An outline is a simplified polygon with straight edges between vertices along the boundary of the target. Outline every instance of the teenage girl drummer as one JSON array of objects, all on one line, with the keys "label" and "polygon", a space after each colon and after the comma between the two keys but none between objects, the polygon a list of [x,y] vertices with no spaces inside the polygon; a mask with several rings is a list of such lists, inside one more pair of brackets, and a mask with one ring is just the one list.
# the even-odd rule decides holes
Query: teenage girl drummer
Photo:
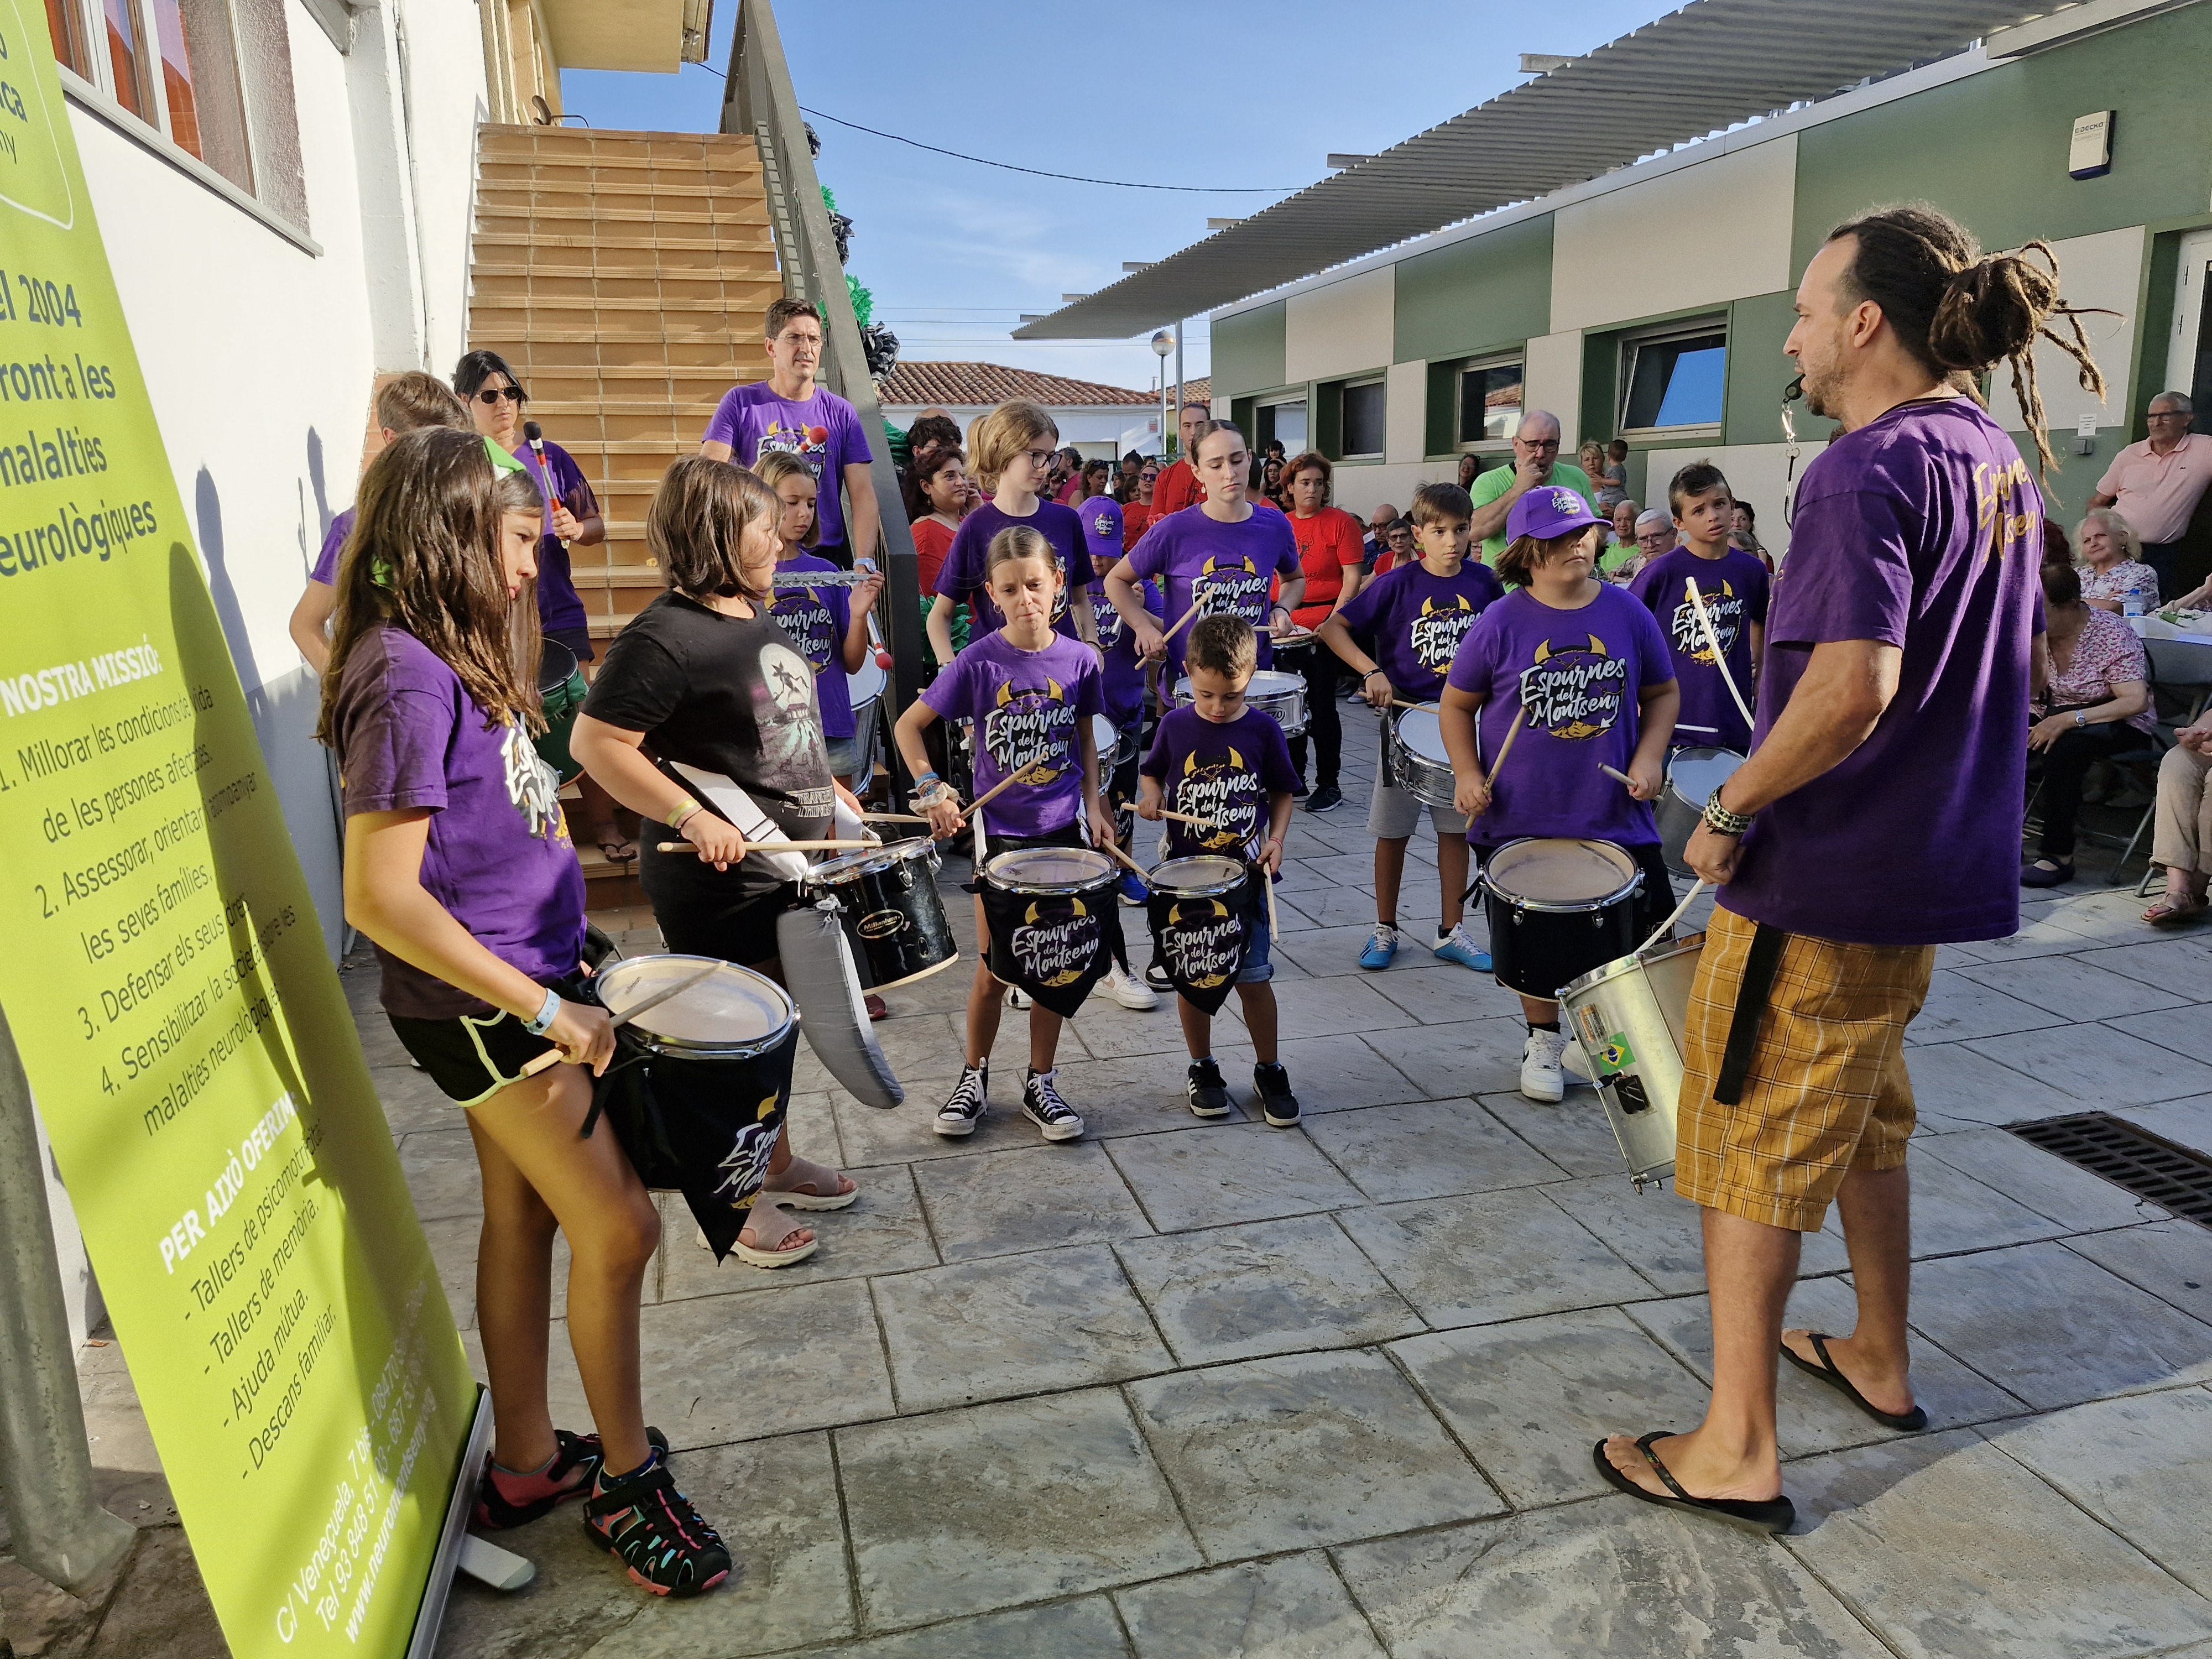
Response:
[{"label": "teenage girl drummer", "polygon": [[[1595,574],[1604,522],[1574,490],[1548,485],[1529,490],[1513,504],[1496,573],[1512,590],[1479,615],[1457,650],[1441,703],[1440,721],[1455,778],[1455,807],[1469,819],[1468,836],[1476,858],[1486,862],[1502,843],[1524,837],[1588,838],[1615,843],[1634,857],[1644,878],[1634,911],[1638,939],[1649,934],[1674,907],[1650,803],[1659,792],[1679,700],[1672,654],[1648,608]],[[1528,1098],[1557,1103],[1565,1093],[1558,1002],[1522,995],[1528,1030],[1519,1080]],[[1495,787],[1481,757],[1501,757]],[[1519,729],[1510,753],[1504,747],[1518,715]],[[1626,787],[1601,766],[1627,775]]]},{"label": "teenage girl drummer", "polygon": [[[474,1513],[479,1528],[517,1526],[580,1498],[589,1538],[623,1559],[634,1580],[657,1594],[696,1595],[728,1576],[730,1554],[672,1481],[664,1446],[644,1425],[640,1391],[639,1313],[642,1278],[659,1241],[658,1212],[612,1133],[579,1133],[614,1043],[607,1013],[581,998],[584,886],[559,804],[557,779],[531,747],[539,702],[509,637],[514,602],[534,572],[540,527],[538,493],[517,473],[498,475],[476,435],[429,428],[398,436],[372,464],[362,483],[353,546],[339,567],[333,637],[317,735],[336,750],[345,791],[345,915],[374,943],[383,969],[380,997],[400,1042],[465,1114],[479,1162],[483,1203],[476,1297],[497,1437]],[[565,1323],[598,1433],[580,1437],[552,1426],[546,1384],[552,1246],[557,1229],[572,1251]]]}]

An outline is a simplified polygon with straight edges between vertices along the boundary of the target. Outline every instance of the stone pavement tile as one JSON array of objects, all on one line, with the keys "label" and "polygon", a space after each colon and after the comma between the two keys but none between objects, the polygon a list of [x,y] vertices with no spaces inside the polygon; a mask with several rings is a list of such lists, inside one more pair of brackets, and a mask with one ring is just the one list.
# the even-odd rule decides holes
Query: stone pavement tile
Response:
[{"label": "stone pavement tile", "polygon": [[[1284,896],[1285,902],[1293,903],[1316,927],[1372,927],[1376,920],[1376,902],[1372,890],[1332,883]],[[1432,898],[1425,913],[1432,923],[1437,908]],[[1413,907],[1408,904],[1405,915],[1410,919]]]},{"label": "stone pavement tile", "polygon": [[1500,1513],[1500,1501],[1397,1370],[1371,1350],[1293,1355],[1185,1372],[1127,1385],[1144,1430],[1208,1559],[1213,1562],[1357,1539]]},{"label": "stone pavement tile", "polygon": [[732,1577],[711,1594],[683,1601],[647,1596],[630,1582],[618,1560],[586,1542],[576,1508],[569,1505],[498,1540],[538,1564],[538,1574],[524,1589],[502,1595],[459,1576],[448,1602],[440,1651],[473,1659],[614,1659],[733,1658],[851,1635],[852,1611],[833,1465],[826,1434],[813,1433],[683,1453],[672,1466],[681,1487],[722,1535],[733,1559]]},{"label": "stone pavement tile", "polygon": [[[1402,968],[1396,962],[1390,971],[1371,976],[1369,981],[1381,994],[1425,1024],[1447,1024],[1477,1018],[1518,1017],[1521,1006],[1516,994],[1499,987],[1492,977],[1454,963],[1439,963],[1430,954],[1432,965]],[[1429,954],[1425,942],[1418,955],[1411,949],[1401,952],[1400,963]],[[1483,933],[1479,925],[1474,931],[1479,940]]]},{"label": "stone pavement tile", "polygon": [[1939,970],[1932,975],[1928,999],[1907,1030],[1908,1041],[1916,1043],[1963,1040],[2048,1027],[2053,1023],[2051,1012],[1964,977],[1962,971]]},{"label": "stone pavement tile", "polygon": [[1972,1431],[1963,1430],[1869,1445],[1790,1465],[1788,1481],[1800,1518],[1786,1547],[1906,1659],[2018,1659],[2019,1655],[2133,1656],[2212,1634],[2212,1606]]},{"label": "stone pavement tile", "polygon": [[[924,1014],[878,1023],[871,1029],[894,1074],[903,1083],[918,1078],[951,1078],[957,1076],[962,1062],[963,1016],[956,1012]],[[818,1091],[833,1086],[833,1080],[806,1041],[801,1040],[794,1060],[793,1088],[798,1092]],[[1012,1019],[1002,1021],[1002,1028],[1015,1024]],[[945,976],[958,974],[958,969],[950,969]]]},{"label": "stone pavement tile", "polygon": [[1891,1659],[1884,1648],[1786,1551],[1728,1526],[1679,1516],[1620,1495],[1462,1527],[1355,1546],[1334,1552],[1346,1582],[1396,1659],[1666,1659],[1674,1656]]},{"label": "stone pavement tile", "polygon": [[[1993,1248],[2056,1236],[2068,1228],[2007,1197],[2004,1192],[1964,1172],[1958,1164],[1941,1158],[1932,1149],[1938,1142],[1964,1136],[1916,1137],[1907,1147],[1912,1195],[1912,1254],[1916,1259]],[[2002,1129],[1980,1132],[2003,1136]]]},{"label": "stone pavement tile", "polygon": [[1989,1437],[1999,1449],[2033,1470],[2199,1593],[2212,1595],[2212,1392],[2191,1388],[2087,1404],[2036,1419],[1992,1430]]},{"label": "stone pavement tile", "polygon": [[846,1162],[835,1115],[826,1091],[793,1091],[789,1097],[787,1108],[786,1131],[790,1144],[797,1154],[842,1169]]},{"label": "stone pavement tile", "polygon": [[[1959,969],[1959,976],[2044,1010],[2064,1021],[2104,1020],[2150,1010],[2177,1007],[2194,999],[2094,965],[2076,957],[2058,956],[1981,965]],[[1959,1032],[1960,1036],[1986,1035],[1983,1032]]]},{"label": "stone pavement tile", "polygon": [[1361,1189],[1380,1203],[1554,1182],[1565,1173],[1468,1099],[1371,1107],[1318,1118],[1306,1127],[1310,1137]]},{"label": "stone pavement tile", "polygon": [[398,1147],[399,1159],[418,1218],[425,1222],[459,1218],[480,1218],[483,1208],[480,1175],[471,1133],[465,1127],[410,1133],[400,1139]]},{"label": "stone pavement tile", "polygon": [[841,1431],[836,1445],[865,1627],[893,1629],[1180,1572],[1202,1565],[1202,1559],[1124,1399],[1112,1389],[1096,1389],[988,1405]]},{"label": "stone pavement tile", "polygon": [[1373,875],[1373,861],[1371,850],[1304,859],[1298,861],[1304,869],[1328,884],[1339,886],[1371,884]]},{"label": "stone pavement tile", "polygon": [[954,1085],[952,1078],[921,1079],[902,1077],[907,1097],[902,1105],[887,1110],[863,1104],[841,1089],[831,1087],[826,1094],[847,1158],[854,1165],[884,1165],[1034,1147],[1039,1144],[1038,1130],[1021,1116],[1019,1103],[1022,1070],[1018,1066],[1010,1080],[993,1066],[990,1081],[990,1110],[978,1128],[967,1138],[939,1137],[930,1127],[936,1111]]},{"label": "stone pavement tile", "polygon": [[1527,1034],[1525,1022],[1515,1016],[1471,1019],[1453,1024],[1418,1026],[1409,1030],[1376,1030],[1368,1035],[1369,1044],[1425,1091],[1428,1098],[1449,1099],[1506,1091],[1517,1087],[1521,1058]]},{"label": "stone pavement tile", "polygon": [[879,1277],[872,1281],[901,1412],[911,1413],[1019,1395],[1103,1384],[1173,1368],[1174,1362],[1108,1247],[1091,1244]]},{"label": "stone pavement tile", "polygon": [[[1085,1115],[1087,1140],[1203,1127],[1204,1121],[1190,1115],[1184,1091],[1188,1054],[1179,1036],[1175,1051],[1068,1063],[1061,1066],[1058,1084],[1064,1097]],[[1243,1037],[1241,1026],[1224,1020],[1217,1030],[1214,1047],[1218,1059]],[[1232,1101],[1248,1092],[1223,1059],[1224,1076],[1231,1085]],[[1015,1120],[1034,1138],[1036,1131],[1019,1118],[1018,1089],[1011,1100]],[[1249,1058],[1243,1077],[1249,1080]]]},{"label": "stone pavement tile", "polygon": [[1650,1295],[1649,1285],[1607,1248],[1538,1191],[1519,1188],[1439,1200],[1423,1200],[1342,1212],[1337,1218],[1364,1253],[1431,1326],[1440,1328],[1480,1324],[1632,1300]]},{"label": "stone pavement tile", "polygon": [[[1778,1434],[1786,1459],[1892,1437],[1896,1434],[1866,1416],[1834,1389],[1787,1364],[1778,1363]],[[2023,1414],[2027,1407],[2002,1388],[1982,1376],[1917,1332],[1909,1336],[1915,1396],[1937,1429],[1950,1428]],[[1625,1311],[1701,1377],[1709,1380],[1713,1371],[1710,1299],[1703,1295],[1631,1306]],[[1798,1281],[1787,1304],[1784,1327],[1847,1334],[1856,1322],[1856,1299],[1850,1286],[1840,1277]]]},{"label": "stone pavement tile", "polygon": [[2160,1009],[2107,1019],[2112,1028],[2192,1058],[2203,1051],[2200,1037],[2212,1009],[2203,1004]]},{"label": "stone pavement tile", "polygon": [[961,1620],[920,1630],[785,1656],[781,1659],[1124,1659],[1129,1651],[1109,1602],[1103,1597],[1091,1597]]},{"label": "stone pavement tile", "polygon": [[[1695,1294],[1705,1289],[1700,1209],[1667,1188],[1649,1187],[1639,1194],[1626,1176],[1617,1174],[1556,1183],[1540,1189],[1646,1279],[1662,1295]],[[1839,1237],[1826,1232],[1804,1235],[1799,1271],[1801,1278],[1843,1270],[1849,1261]]]},{"label": "stone pavement tile", "polygon": [[[1364,980],[1335,975],[1281,982],[1276,988],[1279,1030],[1297,1035],[1347,1032],[1363,1034],[1379,1032],[1390,1028],[1416,1026],[1416,1020]],[[1217,1028],[1231,1019],[1242,1026],[1241,1003],[1231,996],[1217,1020]]]},{"label": "stone pavement tile", "polygon": [[[228,1651],[183,1528],[171,1525],[141,1529],[131,1555],[112,1579],[113,1587],[88,1647],[79,1649],[90,1659],[204,1659]],[[9,1620],[11,1638],[17,1630],[16,1608],[10,1604]],[[27,1644],[14,1649],[27,1659],[40,1650]],[[44,1650],[57,1656],[66,1649],[58,1641]],[[51,1590],[56,1602],[66,1605],[72,1598]]]},{"label": "stone pavement tile", "polygon": [[2095,947],[2079,932],[2046,916],[2032,915],[2030,906],[2022,905],[2022,926],[2018,933],[2003,939],[1972,941],[1971,951],[1989,962],[2020,960],[2039,956],[2081,953]]},{"label": "stone pavement tile", "polygon": [[1914,1275],[1911,1323],[1963,1362],[2039,1409],[2051,1409],[2106,1395],[2212,1378],[2212,1329],[2056,1243],[2045,1243],[1917,1264]]},{"label": "stone pavement tile", "polygon": [[[2070,1231],[2091,1231],[2165,1219],[2167,1212],[2139,1200],[2121,1188],[2002,1129],[1984,1128],[1914,1141],[1913,1180],[1917,1182],[1933,1158],[1970,1176]],[[1915,1205],[1916,1230],[1922,1215]]]},{"label": "stone pavement tile", "polygon": [[[1172,995],[1160,995],[1158,1008],[1149,1012],[1127,1010],[1114,1001],[1101,989],[1095,988],[1072,1024],[1091,1059],[1103,1060],[1130,1056],[1182,1054],[1186,1048]],[[1141,975],[1146,958],[1143,948],[1133,939],[1130,945],[1133,969]],[[1139,913],[1127,911],[1124,919]]]},{"label": "stone pavement tile", "polygon": [[1224,1126],[1185,1133],[1124,1137],[1109,1143],[1109,1153],[1160,1231],[1174,1231],[1358,1205],[1362,1197],[1303,1133],[1255,1124]]},{"label": "stone pavement tile", "polygon": [[1916,1103],[1920,1111],[1951,1119],[1996,1125],[2071,1114],[2082,1109],[2078,1099],[1959,1042],[1908,1046],[1905,1057]]},{"label": "stone pavement tile", "polygon": [[2212,1324],[2212,1233],[2191,1223],[2178,1220],[2066,1239],[2068,1248],[2206,1323]]},{"label": "stone pavement tile", "polygon": [[862,1189],[853,1205],[838,1212],[788,1212],[814,1231],[823,1244],[814,1255],[790,1267],[765,1271],[750,1267],[732,1255],[718,1263],[712,1252],[698,1245],[696,1222],[678,1194],[662,1194],[663,1230],[659,1301],[667,1303],[698,1297],[751,1292],[823,1281],[933,1267],[939,1261],[908,1166],[891,1164],[846,1170]]},{"label": "stone pavement tile", "polygon": [[1278,897],[1295,901],[1300,897],[1354,884],[1339,880],[1310,867],[1310,858],[1332,856],[1316,854],[1287,860],[1281,869],[1281,879],[1277,884]]},{"label": "stone pavement tile", "polygon": [[947,1262],[1019,1251],[1144,1235],[1152,1231],[1112,1163],[1100,1146],[1079,1143],[987,1153],[919,1164],[913,1170],[940,1251]]},{"label": "stone pavement tile", "polygon": [[1117,1592],[1115,1597],[1135,1645],[1137,1659],[1223,1659],[1223,1656],[1243,1656],[1249,1659],[1385,1659],[1384,1652],[1324,1555],[1317,1553],[1247,1563]]},{"label": "stone pavement tile", "polygon": [[1597,1309],[1410,1338],[1389,1347],[1479,1465],[1516,1509],[1528,1509],[1609,1491],[1592,1464],[1589,1447],[1606,1434],[1695,1425],[1705,1415],[1705,1385],[1618,1308]]},{"label": "stone pavement tile", "polygon": [[2149,937],[2146,927],[2144,941],[2082,951],[2075,959],[2158,987],[2197,987],[2212,981],[2212,933],[2201,933],[2178,938]]},{"label": "stone pavement tile", "polygon": [[2212,1158],[2212,1097],[2124,1109],[2119,1115],[2169,1141]]},{"label": "stone pavement tile", "polygon": [[[1424,1099],[1424,1091],[1355,1034],[1288,1039],[1279,1043],[1279,1060],[1290,1072],[1293,1088],[1300,1099],[1302,1116],[1310,1121],[1314,1115]],[[1215,1051],[1235,1100],[1248,1099],[1254,1049],[1241,1038],[1216,1043]],[[1182,1073],[1177,1071],[1176,1108],[1191,1122],[1181,1093]],[[1257,1109],[1245,1113],[1249,1118],[1258,1119]]]},{"label": "stone pavement tile", "polygon": [[[1313,929],[1286,935],[1275,953],[1294,962],[1310,975],[1316,977],[1366,975],[1357,962],[1373,927],[1371,914],[1364,924]],[[1410,969],[1431,963],[1434,958],[1407,942],[1402,945],[1390,971],[1399,971],[1398,963]]]},{"label": "stone pavement tile", "polygon": [[[139,1527],[165,1526],[176,1521],[173,1500],[140,1401],[121,1350],[111,1336],[98,1339],[106,1347],[82,1346],[77,1352],[77,1381],[85,1423],[94,1499],[112,1512]],[[31,1659],[16,1632],[15,1602],[5,1600],[5,1586],[0,1586],[0,1605],[7,1607],[7,1636]]]},{"label": "stone pavement tile", "polygon": [[[2064,895],[2042,909],[2043,916],[2094,941],[2117,945],[2136,942],[2155,935],[2141,917],[2147,901],[2135,896],[2134,881],[2095,890]],[[2111,881],[2117,872],[2107,866],[2105,878]]]},{"label": "stone pavement tile", "polygon": [[1314,1215],[1138,1241],[1120,1245],[1118,1254],[1180,1364],[1192,1365],[1308,1349],[1373,1343],[1421,1329],[1422,1322],[1327,1215]]},{"label": "stone pavement tile", "polygon": [[369,1076],[394,1136],[422,1130],[444,1130],[464,1127],[461,1107],[443,1091],[425,1073],[405,1065],[371,1066]]},{"label": "stone pavement tile", "polygon": [[1480,1097],[1480,1103],[1495,1117],[1572,1176],[1623,1175],[1626,1167],[1619,1145],[1595,1091],[1571,1086],[1564,1101],[1556,1103],[1532,1102],[1516,1091],[1488,1093]]},{"label": "stone pavement tile", "polygon": [[2212,1092],[2212,1067],[2100,1024],[2082,1024],[1978,1040],[1967,1045],[1990,1058],[2031,1075],[2075,1099],[2075,1110],[2109,1109]]}]

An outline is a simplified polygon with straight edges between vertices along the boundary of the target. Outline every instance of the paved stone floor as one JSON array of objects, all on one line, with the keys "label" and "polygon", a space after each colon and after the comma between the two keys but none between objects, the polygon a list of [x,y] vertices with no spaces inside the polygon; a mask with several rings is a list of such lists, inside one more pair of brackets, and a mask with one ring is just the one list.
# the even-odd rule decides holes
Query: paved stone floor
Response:
[{"label": "paved stone floor", "polygon": [[[1297,1131],[1188,1116],[1173,1009],[1137,1015],[1093,1000],[1065,1037],[1062,1087],[1091,1124],[1082,1143],[1049,1147],[1003,1101],[972,1141],[939,1140],[927,1118],[957,1068],[964,968],[893,994],[881,1039],[910,1094],[892,1113],[859,1106],[802,1053],[793,1115],[800,1150],[843,1164],[865,1189],[854,1209],[816,1218],[824,1248],[790,1271],[714,1265],[675,1200],[643,1318],[649,1418],[672,1434],[684,1483],[733,1546],[738,1572],[720,1594],[681,1605],[648,1601],[586,1546],[568,1512],[507,1538],[540,1571],[517,1595],[457,1588],[441,1652],[469,1659],[839,1655],[858,1659],[1447,1659],[1516,1656],[2212,1656],[2212,1237],[2002,1132],[2019,1120],[2100,1109],[2212,1152],[2212,933],[2167,939],[2141,926],[2131,892],[2082,883],[2032,905],[2014,939],[1942,951],[1929,1004],[1914,1027],[1917,1381],[1932,1431],[1893,1436],[1785,1368],[1781,1421],[1798,1530],[1771,1542],[1679,1519],[1605,1491],[1588,1455],[1604,1431],[1692,1425],[1703,1403],[1709,1341],[1694,1210],[1666,1191],[1633,1191],[1590,1093],[1541,1107],[1515,1093],[1522,1028],[1508,994],[1414,947],[1382,975],[1353,963],[1372,914],[1366,763],[1352,762],[1337,812],[1297,817],[1276,956],[1288,1062],[1310,1115]],[[471,1333],[477,1184],[465,1130],[390,1040],[365,966],[347,975],[375,1076],[462,1326]],[[87,1355],[98,1453],[117,1504],[167,1505],[113,1348]],[[1791,1322],[1848,1328],[1848,1258],[1834,1230],[1808,1239]],[[206,1628],[87,1648],[55,1625],[46,1653],[207,1654]],[[1408,921],[1437,916],[1432,842],[1408,875]],[[1007,1094],[1024,1065],[1024,1022],[1007,1018],[994,1070]],[[1216,1045],[1241,1098],[1251,1054],[1232,1016]],[[586,1421],[558,1334],[554,1391],[568,1421]],[[653,948],[649,916],[622,915],[629,949]],[[154,1565],[173,1578],[185,1557],[171,1528]],[[1348,747],[1367,752],[1366,715],[1350,712]],[[12,1621],[25,1576],[0,1567]]]}]

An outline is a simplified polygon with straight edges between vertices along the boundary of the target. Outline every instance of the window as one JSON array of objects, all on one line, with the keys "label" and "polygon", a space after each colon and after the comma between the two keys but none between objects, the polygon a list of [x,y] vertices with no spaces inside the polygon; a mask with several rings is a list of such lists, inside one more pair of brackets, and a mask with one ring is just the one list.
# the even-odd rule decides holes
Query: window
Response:
[{"label": "window", "polygon": [[102,0],[110,75],[107,89],[123,107],[142,118],[151,120],[143,22],[137,10],[136,0]]},{"label": "window", "polygon": [[1368,380],[1344,383],[1341,388],[1341,424],[1340,459],[1381,459],[1385,450],[1386,382],[1380,377]]},{"label": "window", "polygon": [[243,103],[237,72],[237,56],[227,0],[152,0],[161,57],[165,98],[173,141],[251,194],[253,187]]},{"label": "window", "polygon": [[75,0],[46,0],[47,19],[58,62],[82,77],[90,79],[94,72],[86,46],[82,13]]},{"label": "window", "polygon": [[1270,403],[1262,403],[1257,406],[1252,444],[1256,453],[1264,453],[1270,441],[1281,441],[1287,455],[1294,456],[1303,452],[1308,446],[1307,402],[1303,395]]},{"label": "window", "polygon": [[1462,366],[1458,374],[1456,447],[1463,451],[1504,444],[1516,434],[1523,401],[1524,364],[1517,358],[1513,361]]},{"label": "window", "polygon": [[1725,392],[1726,337],[1724,326],[1707,322],[1632,338],[1623,343],[1622,380],[1626,389],[1619,428],[1625,431],[1720,426]]}]

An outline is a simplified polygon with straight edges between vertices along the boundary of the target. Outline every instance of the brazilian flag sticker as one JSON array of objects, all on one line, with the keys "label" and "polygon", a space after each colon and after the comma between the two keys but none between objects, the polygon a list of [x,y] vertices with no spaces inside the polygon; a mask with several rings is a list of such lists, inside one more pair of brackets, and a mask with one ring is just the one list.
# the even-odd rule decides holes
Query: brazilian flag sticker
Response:
[{"label": "brazilian flag sticker", "polygon": [[1593,1059],[1598,1076],[1608,1078],[1634,1067],[1636,1057],[1625,1034],[1616,1033],[1607,1039],[1594,1053]]}]

